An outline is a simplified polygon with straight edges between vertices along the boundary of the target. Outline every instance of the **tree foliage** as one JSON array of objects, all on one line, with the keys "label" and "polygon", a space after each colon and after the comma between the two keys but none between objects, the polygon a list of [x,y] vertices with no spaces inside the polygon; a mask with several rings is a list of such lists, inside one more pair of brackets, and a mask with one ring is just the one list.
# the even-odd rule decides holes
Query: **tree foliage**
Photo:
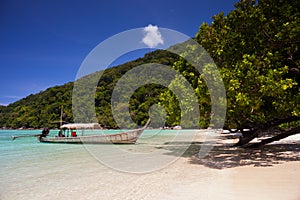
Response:
[{"label": "tree foliage", "polygon": [[32,94],[16,102],[2,108],[0,116],[0,126],[2,127],[21,128],[19,127],[34,128],[40,128],[46,126],[50,127],[57,128],[57,124],[52,122],[58,122],[60,119],[61,108],[64,107],[64,113],[63,117],[65,121],[72,122],[71,102],[72,92],[72,83],[68,83],[62,86],[57,86],[49,88],[46,90],[34,95]]},{"label": "tree foliage", "polygon": [[213,17],[212,25],[202,24],[196,36],[196,40],[210,53],[219,68],[226,87],[228,108],[226,125],[228,127],[241,129],[246,128],[252,129],[251,136],[243,142],[241,142],[241,145],[248,142],[254,137],[272,127],[287,128],[297,127],[299,125],[300,109],[300,78],[299,74],[300,66],[299,56],[300,32],[300,6],[300,1],[270,0],[261,0],[257,2],[252,0],[244,0],[235,5],[236,8],[226,16],[222,13]]}]

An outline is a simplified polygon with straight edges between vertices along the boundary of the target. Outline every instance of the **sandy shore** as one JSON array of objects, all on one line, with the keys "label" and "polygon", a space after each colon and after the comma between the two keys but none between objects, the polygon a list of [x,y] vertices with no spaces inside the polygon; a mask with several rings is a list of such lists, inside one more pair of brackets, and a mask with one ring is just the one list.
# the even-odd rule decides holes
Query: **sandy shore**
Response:
[{"label": "sandy shore", "polygon": [[[168,166],[150,173],[138,174],[119,172],[103,165],[92,157],[88,152],[76,155],[65,155],[65,160],[45,158],[35,163],[29,163],[13,172],[15,178],[6,182],[1,188],[0,199],[86,199],[173,199],[195,199],[214,200],[218,199],[233,200],[261,199],[266,200],[300,200],[300,144],[294,141],[277,144],[257,151],[242,151],[222,146],[218,146],[211,151],[209,155],[200,160],[195,154],[198,143],[193,144],[184,155]],[[24,177],[22,171],[29,167],[35,169],[33,173]]]}]

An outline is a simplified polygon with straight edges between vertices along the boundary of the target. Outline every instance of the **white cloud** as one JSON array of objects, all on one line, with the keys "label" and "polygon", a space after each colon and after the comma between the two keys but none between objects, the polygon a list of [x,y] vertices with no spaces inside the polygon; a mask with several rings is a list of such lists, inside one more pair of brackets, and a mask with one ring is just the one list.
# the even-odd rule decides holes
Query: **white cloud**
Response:
[{"label": "white cloud", "polygon": [[150,24],[148,26],[144,28],[145,35],[143,39],[142,38],[142,42],[150,48],[152,48],[156,47],[160,44],[164,44],[164,42],[161,34],[158,30],[158,27]]}]

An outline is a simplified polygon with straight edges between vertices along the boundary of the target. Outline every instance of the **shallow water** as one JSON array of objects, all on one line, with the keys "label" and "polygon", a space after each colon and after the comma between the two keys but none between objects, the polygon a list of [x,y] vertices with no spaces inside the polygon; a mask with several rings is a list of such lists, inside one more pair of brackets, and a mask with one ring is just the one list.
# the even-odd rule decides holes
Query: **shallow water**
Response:
[{"label": "shallow water", "polygon": [[[0,200],[27,199],[31,200],[50,199],[155,199],[148,195],[169,196],[169,199],[184,199],[185,193],[181,193],[180,188],[190,194],[194,193],[195,198],[217,194],[216,191],[221,192],[225,195],[229,195],[228,200],[235,196],[235,191],[231,190],[234,185],[231,178],[233,170],[218,171],[194,165],[176,165],[170,165],[177,160],[189,144],[193,141],[190,137],[196,134],[203,141],[207,130],[172,131],[164,130],[145,130],[135,145],[89,145],[67,144],[53,144],[41,143],[34,137],[20,138],[12,141],[11,135],[40,134],[40,130],[29,131],[25,130],[0,130]],[[281,181],[287,175],[273,174],[278,182],[272,189],[281,186]],[[58,130],[51,130],[50,135],[55,136]],[[238,192],[243,193],[245,189],[243,185]],[[288,181],[285,188],[291,190],[290,185]],[[294,171],[292,177],[300,174]],[[185,162],[184,158],[180,159],[179,163]],[[251,186],[258,189],[255,182]],[[242,179],[237,185],[244,183]],[[296,189],[298,184],[292,184]],[[249,177],[256,177],[254,173]],[[107,134],[114,131],[106,131]],[[164,183],[164,179],[169,180]],[[175,137],[179,135],[184,137]]]},{"label": "shallow water", "polygon": [[59,168],[64,165],[64,161],[72,154],[79,155],[83,150],[82,146],[76,145],[64,145],[47,144],[41,143],[34,137],[28,137],[20,138],[12,140],[11,136],[23,135],[30,134],[38,134],[42,131],[35,130],[33,131],[9,130],[0,130],[0,189],[0,200],[4,193],[11,187],[15,187],[19,186],[26,187],[27,182],[28,183],[37,176],[44,173],[49,169],[53,171],[57,168]]},{"label": "shallow water", "polygon": [[[54,198],[57,192],[63,192],[62,188],[68,188],[71,184],[73,188],[77,181],[80,188],[80,183],[88,184],[83,180],[83,176],[92,176],[94,174],[112,171],[133,172],[141,173],[153,171],[162,168],[177,159],[176,154],[180,155],[185,150],[187,145],[186,140],[192,142],[191,138],[198,131],[179,131],[157,130],[145,130],[136,144],[132,145],[93,145],[40,143],[35,137],[25,137],[12,140],[12,136],[36,134],[42,133],[40,130],[0,130],[0,199],[31,199],[47,199],[47,194],[52,193],[49,197]],[[161,147],[172,142],[177,144],[182,143],[174,152]],[[50,136],[56,136],[59,130],[50,130]],[[116,131],[106,131],[105,134],[111,133]],[[188,136],[187,132],[194,134]],[[87,131],[86,134],[91,134]]]},{"label": "shallow water", "polygon": [[[26,137],[18,138],[12,141],[12,136],[27,135],[35,134],[39,134],[42,132],[39,130],[0,130],[0,169],[1,167],[0,175],[3,179],[3,175],[6,175],[6,171],[13,170],[29,163],[40,162],[46,159],[46,157],[48,161],[51,157],[54,161],[58,161],[60,159],[66,159],[66,156],[74,155],[74,154],[78,155],[85,154],[88,152],[85,145],[73,144],[62,144],[40,143],[36,137]],[[184,133],[185,131],[156,130],[155,130],[145,130],[135,145],[111,145],[122,148],[139,151],[148,147],[163,145],[169,142],[176,141],[190,140],[193,136],[182,137],[178,137],[178,133]],[[51,130],[48,136],[56,136],[59,130]],[[117,132],[116,130],[106,131],[100,133],[108,134]],[[93,134],[97,132],[86,131],[85,134]],[[32,170],[28,169],[29,173]]]}]

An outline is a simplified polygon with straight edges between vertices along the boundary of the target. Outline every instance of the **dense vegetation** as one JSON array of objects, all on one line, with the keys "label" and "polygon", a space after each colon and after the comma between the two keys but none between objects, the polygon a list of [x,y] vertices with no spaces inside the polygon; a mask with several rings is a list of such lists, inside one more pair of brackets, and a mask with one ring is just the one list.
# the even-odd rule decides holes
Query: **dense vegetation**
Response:
[{"label": "dense vegetation", "polygon": [[273,138],[262,141],[262,144],[288,136],[300,132],[299,121],[300,123],[300,72],[299,48],[300,40],[300,4],[299,0],[294,1],[276,0],[261,0],[257,2],[253,0],[246,0],[236,4],[236,9],[225,16],[222,13],[214,17],[214,21],[212,25],[203,24],[196,36],[197,41],[209,52],[220,69],[226,87],[228,108],[227,109],[227,126],[239,129],[250,128],[250,132],[244,134],[245,137],[241,139],[238,145],[242,145],[246,144],[255,137],[262,135],[268,130],[275,128],[279,134],[276,134],[272,131]]},{"label": "dense vegetation", "polygon": [[[300,0],[291,1],[281,0],[242,0],[235,5],[235,9],[226,15],[222,13],[214,16],[212,24],[203,23],[200,27],[195,39],[211,56],[218,67],[225,85],[227,100],[227,112],[225,128],[231,129],[242,130],[243,136],[237,145],[245,145],[254,138],[269,133],[272,137],[261,142],[263,144],[289,136],[300,132],[300,62],[299,58],[300,36]],[[143,58],[106,70],[98,83],[95,102],[98,121],[105,127],[117,128],[111,112],[111,94],[116,83],[127,71],[137,66],[147,63],[160,63],[171,66],[185,77],[192,86],[196,95],[201,115],[198,125],[204,128],[212,125],[210,119],[212,115],[210,98],[208,90],[201,74],[197,72],[191,64],[186,60],[165,51],[160,50],[147,54]],[[31,95],[6,107],[0,107],[0,126],[4,126],[16,128],[23,126],[37,128],[43,126],[55,126],[50,122],[59,120],[60,108],[64,107],[64,120],[72,122],[71,102],[72,82],[65,85],[54,87],[35,95]],[[179,124],[181,116],[178,100],[174,94],[166,88],[155,84],[151,84],[140,88],[132,95],[130,103],[130,113],[134,121],[138,124],[142,124],[148,116],[148,110],[152,105],[157,104],[163,107],[166,112],[166,125],[172,126]],[[210,64],[207,64],[204,69],[208,69]],[[179,45],[190,45],[187,43]]]},{"label": "dense vegetation", "polygon": [[60,115],[62,106],[64,109],[64,115],[63,117],[65,121],[72,121],[71,102],[73,84],[71,83],[64,84],[66,85],[52,87],[48,89],[37,94],[32,94],[20,100],[5,107],[1,107],[0,122],[1,126],[4,127],[18,128],[22,127],[29,128],[40,128],[44,126],[55,127],[57,128],[57,126],[51,122],[56,122],[60,120]]},{"label": "dense vegetation", "polygon": [[[27,128],[39,128],[44,127],[57,128],[59,120],[60,120],[61,108],[63,108],[63,121],[68,122],[73,122],[72,105],[72,99],[73,81],[64,85],[52,87],[37,94],[32,94],[23,99],[9,105],[0,107],[0,127],[14,128],[18,128],[22,127]],[[115,85],[120,78],[129,70],[137,66],[148,63],[160,63],[166,65],[171,65],[179,57],[164,50],[158,50],[144,55],[146,56],[118,66],[106,69],[101,76],[96,92],[95,106],[98,120],[101,125],[107,128],[118,128],[113,118],[111,108],[111,95]],[[158,90],[163,89],[159,86],[155,85],[147,85],[147,86],[140,88],[133,96],[131,105],[132,113],[139,113],[134,116],[134,120],[139,124],[141,124],[149,112],[142,112],[148,110],[150,105],[157,101]],[[93,79],[96,76],[93,74],[83,78]],[[81,121],[87,121],[85,118]]]},{"label": "dense vegetation", "polygon": [[[237,145],[246,145],[256,137],[263,136],[268,133],[271,138],[264,140],[260,143],[252,146],[259,146],[300,132],[300,62],[299,58],[300,36],[300,0],[295,1],[275,0],[243,0],[235,5],[235,9],[226,16],[222,13],[212,17],[214,22],[210,25],[205,23],[201,25],[195,39],[209,52],[219,69],[226,89],[227,103],[227,114],[225,128],[231,131],[241,131],[243,135]],[[199,123],[205,126],[210,118],[210,104],[206,88],[202,76],[194,73],[190,64],[183,60],[174,63],[174,67],[186,76],[191,83],[197,83],[194,87],[199,99],[200,110],[204,115]],[[171,101],[174,97],[166,91],[164,95]]]}]

